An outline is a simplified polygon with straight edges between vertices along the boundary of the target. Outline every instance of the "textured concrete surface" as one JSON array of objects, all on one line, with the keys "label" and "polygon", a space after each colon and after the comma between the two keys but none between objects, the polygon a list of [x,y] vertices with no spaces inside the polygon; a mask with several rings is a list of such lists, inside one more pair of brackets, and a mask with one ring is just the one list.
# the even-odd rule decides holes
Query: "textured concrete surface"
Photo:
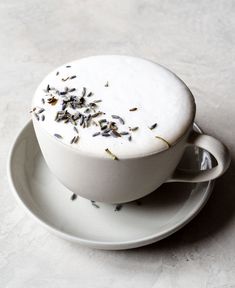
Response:
[{"label": "textured concrete surface", "polygon": [[185,81],[194,93],[197,104],[197,121],[205,131],[223,140],[231,150],[234,159],[235,153],[234,139],[235,105],[235,56],[234,52],[235,38],[235,1],[223,1],[180,1],[92,0],[82,1],[10,0],[0,2],[0,97],[1,101],[0,110],[0,240],[0,286],[9,288],[40,287],[164,287],[201,287],[216,288],[235,287],[235,167],[234,162],[226,174],[217,181],[212,197],[199,216],[183,229],[167,239],[148,247],[124,252],[97,251],[67,243],[51,235],[25,214],[15,201],[10,191],[6,176],[6,161],[9,148],[16,134],[29,118],[28,111],[32,94],[42,77],[55,67],[70,60],[89,55],[109,53],[119,53],[147,57],[169,67]]}]

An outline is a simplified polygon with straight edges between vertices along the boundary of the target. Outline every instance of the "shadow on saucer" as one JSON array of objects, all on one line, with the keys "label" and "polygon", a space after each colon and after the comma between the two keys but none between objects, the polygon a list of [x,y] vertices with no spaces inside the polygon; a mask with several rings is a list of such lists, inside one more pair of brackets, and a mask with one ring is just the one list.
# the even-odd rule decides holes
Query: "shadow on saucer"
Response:
[{"label": "shadow on saucer", "polygon": [[[179,204],[184,202],[189,198],[192,191],[195,188],[196,184],[192,183],[168,183],[170,184],[165,184],[160,187],[155,191],[154,191],[150,194],[136,201],[138,205],[138,202],[142,207],[142,209],[146,209],[148,210],[152,208],[153,210],[159,209],[163,210],[164,209],[172,209],[172,206],[176,206]],[[128,205],[132,204],[132,202],[124,204],[124,205]]]},{"label": "shadow on saucer", "polygon": [[228,171],[220,178],[216,182],[210,198],[208,202],[199,214],[199,215],[183,228],[174,234],[165,239],[161,240],[161,241],[145,247],[134,249],[135,251],[145,249],[145,250],[166,249],[175,249],[190,246],[195,243],[199,243],[205,241],[209,238],[213,237],[219,233],[223,233],[223,231],[229,224],[235,216],[235,161],[233,160]]}]

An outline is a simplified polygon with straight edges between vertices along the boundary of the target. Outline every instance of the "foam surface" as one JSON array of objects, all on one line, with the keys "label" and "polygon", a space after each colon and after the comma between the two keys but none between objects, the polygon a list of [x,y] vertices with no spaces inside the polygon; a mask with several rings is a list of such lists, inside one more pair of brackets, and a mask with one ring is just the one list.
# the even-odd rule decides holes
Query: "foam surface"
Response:
[{"label": "foam surface", "polygon": [[[138,58],[123,56],[110,55],[106,56],[95,56],[78,60],[62,66],[50,73],[41,83],[35,93],[33,100],[32,107],[36,107],[36,113],[42,108],[46,110],[39,114],[39,122],[32,112],[33,120],[51,135],[58,134],[64,138],[57,140],[83,152],[99,156],[106,155],[105,149],[107,148],[120,158],[144,155],[161,151],[168,148],[167,143],[154,136],[163,138],[172,145],[184,134],[193,121],[195,113],[195,106],[194,99],[190,91],[181,80],[168,70],[150,61]],[[55,122],[56,112],[61,110],[62,100],[70,95],[77,95],[80,99],[84,86],[87,90],[86,95],[90,92],[94,94],[90,97],[85,96],[86,105],[95,100],[103,100],[97,104],[96,111],[101,111],[106,114],[92,119],[98,122],[101,118],[116,122],[119,132],[129,132],[130,134],[119,137],[92,136],[95,132],[100,131],[100,127],[94,125],[91,120],[89,128],[81,128],[79,120],[76,126],[79,131],[79,139],[78,143],[69,144],[71,140],[76,134],[73,123]],[[85,115],[94,114],[95,112],[84,113],[85,108],[67,108],[69,113],[80,112]],[[58,95],[58,91],[66,91],[65,87],[77,89],[64,95]],[[55,105],[48,104],[48,100],[53,94],[58,101]],[[118,119],[112,119],[111,115],[119,115],[125,122],[124,126]],[[56,89],[45,92],[48,84]],[[130,131],[129,127],[138,127],[137,131]],[[158,127],[152,129],[148,129],[156,122]],[[77,76],[72,79],[66,79],[72,76]],[[136,111],[129,110],[137,107]],[[132,139],[127,140],[131,134]],[[41,103],[44,98],[45,104]],[[42,121],[42,117],[46,118]]]}]

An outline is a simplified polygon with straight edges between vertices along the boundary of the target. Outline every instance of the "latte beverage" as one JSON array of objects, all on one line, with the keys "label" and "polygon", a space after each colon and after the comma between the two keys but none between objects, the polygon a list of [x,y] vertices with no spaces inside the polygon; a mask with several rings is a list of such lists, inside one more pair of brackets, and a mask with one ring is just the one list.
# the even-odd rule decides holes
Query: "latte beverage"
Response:
[{"label": "latte beverage", "polygon": [[34,96],[32,106],[32,117],[34,123],[61,143],[88,155],[117,159],[139,157],[163,151],[176,143],[185,133],[189,128],[195,116],[195,105],[193,96],[184,83],[171,72],[161,66],[150,61],[139,58],[113,55],[95,56],[75,61],[62,66],[50,73],[39,86]]}]

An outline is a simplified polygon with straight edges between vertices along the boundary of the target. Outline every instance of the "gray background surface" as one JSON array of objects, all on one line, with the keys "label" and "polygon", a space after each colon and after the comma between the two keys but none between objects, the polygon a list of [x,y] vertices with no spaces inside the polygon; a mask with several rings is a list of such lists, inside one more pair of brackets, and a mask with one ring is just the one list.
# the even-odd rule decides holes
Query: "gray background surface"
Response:
[{"label": "gray background surface", "polygon": [[208,133],[218,137],[226,143],[231,150],[234,159],[235,153],[234,125],[235,117],[235,56],[234,52],[235,36],[235,1],[149,1],[110,1],[106,0],[90,1],[55,1],[8,0],[0,2],[0,101],[0,188],[0,287],[14,288],[39,287],[166,287],[235,287],[235,169],[233,164],[225,175],[217,181],[212,197],[201,213],[187,226],[169,238],[150,246],[130,251],[114,252],[93,250],[65,242],[50,234],[28,217],[15,201],[10,191],[6,175],[6,161],[8,152],[16,134],[29,119],[29,108],[32,95],[39,82],[50,70],[63,63],[84,56],[109,53],[127,54],[146,57],[167,66],[177,74],[188,84],[196,98],[197,108],[196,122]]}]

